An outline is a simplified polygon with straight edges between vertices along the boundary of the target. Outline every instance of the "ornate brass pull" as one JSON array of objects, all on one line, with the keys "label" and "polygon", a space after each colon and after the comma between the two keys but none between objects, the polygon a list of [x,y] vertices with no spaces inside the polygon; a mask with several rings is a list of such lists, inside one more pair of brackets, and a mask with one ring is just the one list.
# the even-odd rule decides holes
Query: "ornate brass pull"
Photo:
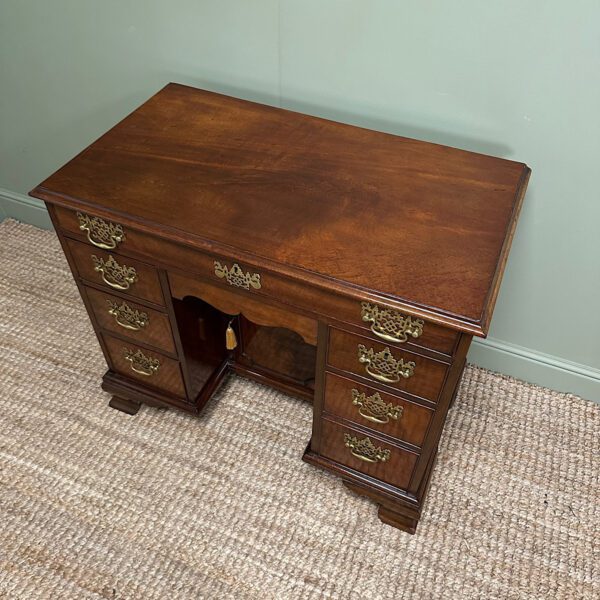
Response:
[{"label": "ornate brass pull", "polygon": [[134,267],[122,266],[118,264],[112,255],[105,261],[95,255],[91,256],[95,266],[95,271],[101,273],[104,282],[111,287],[120,290],[125,290],[129,289],[130,285],[137,281],[137,273]]},{"label": "ornate brass pull", "polygon": [[139,374],[146,376],[152,376],[157,372],[160,366],[160,361],[156,359],[147,356],[139,349],[135,351],[125,348],[124,358],[131,363],[130,366],[131,370]]},{"label": "ornate brass pull", "polygon": [[362,320],[371,324],[371,331],[384,340],[394,342],[406,342],[409,336],[416,338],[423,334],[424,321],[410,316],[406,316],[394,310],[381,308],[368,302],[361,302],[361,312]]},{"label": "ornate brass pull", "polygon": [[368,374],[377,380],[386,383],[393,383],[398,382],[401,378],[410,378],[414,373],[415,363],[412,361],[404,362],[403,358],[395,359],[388,347],[381,351],[376,353],[373,348],[367,349],[364,345],[358,344],[358,358],[359,362],[366,365],[365,368]]},{"label": "ornate brass pull", "polygon": [[77,215],[80,230],[87,232],[87,238],[90,243],[99,248],[110,250],[116,248],[119,243],[124,239],[125,235],[121,225],[105,221],[98,217],[94,217],[78,212]]},{"label": "ornate brass pull", "polygon": [[216,276],[220,278],[225,278],[228,284],[237,287],[249,290],[251,285],[255,289],[261,289],[260,274],[254,273],[244,273],[240,266],[236,263],[229,269],[226,265],[222,265],[219,261],[214,261],[214,271]]},{"label": "ornate brass pull", "polygon": [[349,434],[344,434],[344,438],[345,446],[350,448],[352,455],[361,460],[370,463],[385,462],[390,459],[391,454],[390,450],[375,446],[368,436],[360,440],[356,437],[352,436]]},{"label": "ornate brass pull", "polygon": [[402,415],[403,407],[398,405],[395,406],[391,403],[385,403],[378,392],[370,396],[360,392],[356,389],[352,389],[352,403],[360,408],[358,411],[361,416],[370,421],[381,424],[388,423],[390,419],[398,420]]},{"label": "ornate brass pull", "polygon": [[118,303],[107,300],[109,307],[108,311],[110,315],[114,316],[116,323],[120,326],[128,330],[137,331],[145,327],[149,324],[149,318],[147,312],[141,312],[136,309],[132,309],[124,300],[120,305]]}]

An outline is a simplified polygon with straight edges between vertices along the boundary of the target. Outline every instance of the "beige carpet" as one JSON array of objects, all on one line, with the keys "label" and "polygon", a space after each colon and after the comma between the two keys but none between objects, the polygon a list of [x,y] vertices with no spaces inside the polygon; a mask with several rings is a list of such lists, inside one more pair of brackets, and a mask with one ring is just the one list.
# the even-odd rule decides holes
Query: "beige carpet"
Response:
[{"label": "beige carpet", "polygon": [[447,426],[426,509],[415,537],[380,524],[373,505],[347,491],[340,481],[300,461],[310,435],[311,409],[308,405],[239,378],[232,378],[199,419],[171,411],[144,408],[133,418],[107,407],[108,396],[99,389],[104,362],[54,234],[6,220],[0,228],[0,598],[192,600],[196,598],[275,599],[339,598],[344,599],[596,599],[600,597],[597,545],[599,519],[598,474],[599,407],[573,396],[553,392],[469,366]]}]

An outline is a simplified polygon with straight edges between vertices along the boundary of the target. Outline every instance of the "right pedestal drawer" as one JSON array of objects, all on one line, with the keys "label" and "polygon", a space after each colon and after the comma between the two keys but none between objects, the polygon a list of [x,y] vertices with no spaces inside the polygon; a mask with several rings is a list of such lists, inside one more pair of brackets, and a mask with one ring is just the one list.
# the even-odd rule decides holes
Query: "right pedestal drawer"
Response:
[{"label": "right pedestal drawer", "polygon": [[324,412],[339,417],[413,445],[417,447],[421,446],[428,430],[433,410],[407,400],[358,383],[354,380],[327,372],[325,379],[324,402]]},{"label": "right pedestal drawer", "polygon": [[418,457],[418,454],[385,442],[372,435],[367,436],[363,432],[347,427],[324,418],[322,422],[322,440],[320,454],[324,457],[400,488],[407,489]]},{"label": "right pedestal drawer", "polygon": [[400,349],[395,345],[387,345],[370,338],[363,337],[352,333],[331,328],[327,361],[330,366],[364,378],[433,402],[437,401],[445,381],[448,364]]}]

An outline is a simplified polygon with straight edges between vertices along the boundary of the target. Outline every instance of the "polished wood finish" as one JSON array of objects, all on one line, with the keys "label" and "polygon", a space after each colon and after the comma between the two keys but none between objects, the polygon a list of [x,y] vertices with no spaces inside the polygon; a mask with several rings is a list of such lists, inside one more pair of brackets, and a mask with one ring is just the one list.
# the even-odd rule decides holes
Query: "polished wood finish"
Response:
[{"label": "polished wood finish", "polygon": [[112,370],[108,370],[104,375],[102,379],[102,389],[114,395],[108,405],[129,414],[135,414],[121,407],[127,406],[132,410],[134,405],[145,405],[153,407],[168,408],[176,408],[195,415],[199,414],[199,408],[185,401],[186,400],[149,386],[142,386],[137,381],[122,375]]},{"label": "polished wood finish", "polygon": [[[446,415],[456,391],[472,336],[486,334],[530,171],[522,164],[370,131],[171,83],[30,193],[45,201],[109,367],[101,386],[112,395],[110,406],[134,415],[142,404],[177,408],[197,416],[231,371],[313,402],[312,436],[303,459],[341,477],[348,487],[378,503],[380,520],[413,534],[420,517]],[[424,321],[422,335],[402,341],[384,341],[362,317],[362,301]],[[375,380],[358,360],[358,344],[379,352],[388,347],[394,358],[416,363],[411,377],[390,384]],[[402,410],[400,417],[381,424],[365,417],[352,402],[352,390],[368,395],[379,394],[381,401]],[[107,286],[96,269],[91,255],[135,268],[138,280],[123,291]],[[95,216],[123,230],[122,239],[109,251],[94,246],[80,225]],[[149,315],[149,326],[136,332],[119,326],[107,310],[111,297]],[[369,440],[390,455],[385,462],[366,462],[353,455],[344,434]],[[159,370],[149,377],[135,372],[124,356],[127,349],[160,361]],[[217,276],[215,262],[255,275],[254,283]],[[225,343],[228,325],[236,332],[237,346],[228,350]]]},{"label": "polished wood finish", "polygon": [[[417,460],[417,454],[389,443],[372,433],[368,434],[358,429],[342,425],[325,417],[323,421],[321,455],[340,464],[400,488],[406,488],[409,484],[413,470]],[[390,451],[390,458],[385,462],[370,463],[360,459],[353,455],[350,448],[345,446],[344,434],[348,434],[359,439],[369,438],[375,447]]]},{"label": "polished wood finish", "polygon": [[281,379],[285,379],[298,386],[314,392],[316,346],[307,343],[295,332],[287,329],[259,326],[243,317],[240,320],[239,352],[236,359],[240,364],[277,375]]},{"label": "polished wood finish", "polygon": [[[384,386],[432,401],[436,401],[442,388],[448,367],[446,363],[430,359],[406,350],[400,350],[386,342],[381,342],[371,338],[366,338],[336,329],[332,329],[327,361],[328,365],[363,378],[370,384],[377,387]],[[401,377],[399,381],[391,383],[381,382],[368,373],[365,365],[360,363],[358,348],[359,344],[371,349],[378,353],[386,348],[390,348],[394,358],[405,362],[415,362],[414,374],[406,379]]]},{"label": "polished wood finish", "polygon": [[382,339],[373,332],[369,323],[365,322],[360,316],[360,306],[355,303],[352,306],[352,314],[345,315],[345,320],[350,323],[355,322],[356,326],[364,330],[360,332],[363,335],[372,337],[392,346],[409,350],[413,349],[418,351],[423,349],[435,351],[448,356],[453,354],[459,335],[456,331],[440,326],[430,322],[425,322],[423,329],[423,333],[417,338],[409,337],[406,342],[396,342]]},{"label": "polished wood finish", "polygon": [[183,276],[176,273],[170,273],[170,285],[172,296],[181,299],[187,295],[192,295],[202,298],[225,314],[234,316],[241,314],[256,324],[273,327],[282,327],[290,329],[300,335],[306,343],[316,345],[317,320],[313,319],[291,311],[279,303],[268,303],[255,299],[243,290],[241,293],[230,289],[224,289],[201,280]]},{"label": "polished wood finish", "polygon": [[[427,433],[433,412],[432,409],[407,400],[399,396],[389,394],[370,386],[366,386],[353,379],[333,373],[327,372],[325,378],[324,403],[323,409],[325,413],[355,423],[361,426],[415,446],[420,447]],[[401,414],[397,419],[389,418],[387,423],[380,423],[366,418],[361,414],[359,406],[353,404],[353,389],[368,396],[378,394],[383,402],[400,408]]]},{"label": "polished wood finish", "polygon": [[[173,326],[177,330],[179,339],[179,358],[183,365],[184,378],[188,392],[188,400],[200,408],[208,401],[207,391],[214,387],[213,392],[217,388],[224,375],[224,369],[230,359],[224,343],[228,318],[209,304],[197,298],[190,297],[180,301],[173,299],[168,299],[170,306],[170,316]],[[166,286],[166,275],[164,279]]]},{"label": "polished wood finish", "polygon": [[[114,370],[126,376],[137,380],[143,384],[166,391],[180,397],[186,397],[180,366],[178,362],[158,352],[146,349],[127,341],[122,340],[109,335],[103,335],[111,359]],[[147,357],[158,360],[160,365],[157,372],[151,375],[144,375],[134,370],[131,363],[125,357],[128,350],[135,352],[139,350]]]},{"label": "polished wood finish", "polygon": [[137,274],[137,279],[127,290],[117,290],[134,298],[144,299],[159,305],[164,303],[162,292],[156,269],[139,261],[124,257],[115,252],[111,252],[92,247],[72,240],[68,240],[68,245],[79,275],[85,281],[97,284],[110,291],[116,290],[102,279],[102,274],[96,271],[93,257],[95,256],[107,262],[112,255],[119,266],[133,267]]},{"label": "polished wood finish", "polygon": [[[120,337],[128,338],[138,344],[147,345],[168,354],[176,354],[176,351],[168,315],[128,299],[126,300],[121,297],[98,290],[87,286],[84,291],[88,298],[98,325],[107,332]],[[147,325],[138,330],[125,329],[109,311],[111,307],[115,303],[120,306],[124,304],[131,309],[147,315]]]},{"label": "polished wood finish", "polygon": [[327,289],[367,291],[435,311],[457,327],[471,325],[471,333],[486,333],[504,258],[508,250],[507,237],[517,214],[530,170],[523,164],[354,127],[171,83],[34,190],[35,197],[104,216],[110,214],[124,224],[151,231],[158,222],[165,237],[250,262],[246,266],[268,264],[273,269]]}]

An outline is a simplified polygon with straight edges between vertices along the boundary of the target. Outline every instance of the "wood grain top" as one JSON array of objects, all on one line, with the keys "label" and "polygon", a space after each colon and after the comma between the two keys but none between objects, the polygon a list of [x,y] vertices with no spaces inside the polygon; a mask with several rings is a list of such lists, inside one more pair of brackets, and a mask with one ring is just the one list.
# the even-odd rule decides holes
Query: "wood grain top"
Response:
[{"label": "wood grain top", "polygon": [[205,250],[229,253],[315,285],[357,295],[364,289],[409,306],[422,307],[459,329],[485,336],[530,170],[524,164],[346,125],[171,83],[32,191],[32,196],[72,208],[82,208]]}]

